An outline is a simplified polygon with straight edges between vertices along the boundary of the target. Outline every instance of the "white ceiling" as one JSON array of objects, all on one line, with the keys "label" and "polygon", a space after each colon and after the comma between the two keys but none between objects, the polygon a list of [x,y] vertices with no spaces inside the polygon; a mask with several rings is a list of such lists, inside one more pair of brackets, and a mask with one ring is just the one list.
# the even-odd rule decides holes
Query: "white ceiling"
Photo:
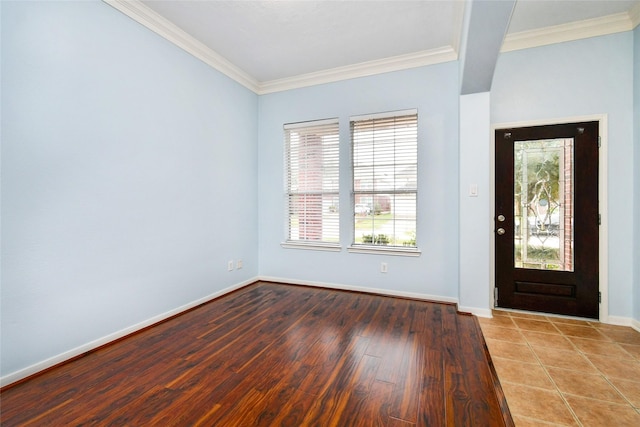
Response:
[{"label": "white ceiling", "polygon": [[144,1],[145,4],[260,81],[268,81],[384,58],[451,45],[455,30],[460,28],[463,7],[457,7],[456,2],[425,1],[195,1]]},{"label": "white ceiling", "polygon": [[[377,1],[371,0],[349,1],[284,0],[254,1],[238,0],[234,1],[144,0],[139,3],[170,22],[231,64],[250,79],[260,84],[283,80],[393,58],[402,58],[433,52],[459,52],[466,2],[459,0]],[[517,36],[552,26],[566,26],[579,21],[594,20],[601,26],[603,16],[624,17],[635,26],[640,12],[640,0],[518,0],[508,25],[508,36]],[[104,0],[112,4],[122,0]]]}]

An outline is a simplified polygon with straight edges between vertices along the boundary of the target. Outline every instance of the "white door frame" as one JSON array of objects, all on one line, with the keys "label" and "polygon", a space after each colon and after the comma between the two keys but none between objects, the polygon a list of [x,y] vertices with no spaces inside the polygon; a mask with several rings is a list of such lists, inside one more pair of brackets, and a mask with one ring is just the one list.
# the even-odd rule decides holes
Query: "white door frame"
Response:
[{"label": "white door frame", "polygon": [[[490,179],[490,193],[491,219],[495,218],[495,131],[499,129],[551,125],[578,122],[599,121],[600,146],[598,159],[599,163],[598,189],[599,209],[601,217],[601,224],[599,228],[599,288],[601,299],[599,306],[599,320],[604,323],[609,323],[608,296],[608,197],[607,189],[608,165],[608,118],[607,114],[591,115],[527,121],[491,124]],[[490,240],[490,308],[495,308],[494,292],[495,284],[495,240],[492,236]]]}]

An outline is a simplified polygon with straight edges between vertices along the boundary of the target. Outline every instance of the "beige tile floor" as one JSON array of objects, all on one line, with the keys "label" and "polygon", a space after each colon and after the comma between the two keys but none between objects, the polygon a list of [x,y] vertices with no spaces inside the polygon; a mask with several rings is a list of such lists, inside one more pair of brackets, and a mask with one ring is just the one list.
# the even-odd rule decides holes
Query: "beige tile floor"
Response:
[{"label": "beige tile floor", "polygon": [[640,427],[640,333],[629,327],[615,326],[595,322],[507,311],[495,310],[492,319],[478,318],[516,426],[579,426],[588,427],[617,426]]}]

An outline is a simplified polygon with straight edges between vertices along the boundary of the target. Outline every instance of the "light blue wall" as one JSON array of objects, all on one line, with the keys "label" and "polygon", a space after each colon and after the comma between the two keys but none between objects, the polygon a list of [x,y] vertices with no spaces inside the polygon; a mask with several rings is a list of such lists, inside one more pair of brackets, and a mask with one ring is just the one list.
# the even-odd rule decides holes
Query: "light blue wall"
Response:
[{"label": "light blue wall", "polygon": [[552,119],[595,114],[608,114],[608,203],[609,225],[608,231],[609,265],[609,315],[632,318],[633,294],[632,290],[633,276],[634,221],[632,200],[634,192],[633,169],[633,73],[633,32],[625,32],[617,34],[501,54],[498,61],[491,94],[491,119],[494,124],[499,123],[546,119]]},{"label": "light blue wall", "polygon": [[[2,2],[2,181],[1,372],[3,376],[146,320],[258,275],[257,228],[257,96],[102,2]],[[227,273],[227,259],[244,259],[244,269]]]},{"label": "light blue wall", "polygon": [[634,219],[635,231],[634,235],[635,249],[633,258],[635,267],[633,287],[634,291],[634,319],[640,323],[640,27],[636,27],[634,33],[634,92],[634,171],[635,175],[634,198]]},{"label": "light blue wall", "polygon": [[[489,166],[491,151],[490,92],[486,92],[460,96],[460,149],[459,162],[460,180],[459,195],[460,211],[459,230],[460,236],[459,267],[459,309],[481,315],[490,316],[489,308],[492,300],[490,291],[493,287],[491,263],[493,258],[487,243],[493,238],[493,226],[491,202],[491,171]],[[470,188],[473,184],[477,187],[477,196],[470,196]]]},{"label": "light blue wall", "polygon": [[[451,62],[442,64],[261,96],[259,114],[259,185],[260,273],[264,276],[312,282],[353,286],[457,298],[458,264],[458,63]],[[419,178],[417,242],[423,254],[418,258],[347,253],[346,248],[352,241],[350,206],[351,173],[350,166],[349,116],[398,110],[417,108],[419,117]],[[341,143],[340,186],[341,236],[342,252],[336,253],[282,248],[280,244],[285,240],[283,157],[283,123],[339,117]],[[388,274],[380,273],[380,262],[388,262]]]}]

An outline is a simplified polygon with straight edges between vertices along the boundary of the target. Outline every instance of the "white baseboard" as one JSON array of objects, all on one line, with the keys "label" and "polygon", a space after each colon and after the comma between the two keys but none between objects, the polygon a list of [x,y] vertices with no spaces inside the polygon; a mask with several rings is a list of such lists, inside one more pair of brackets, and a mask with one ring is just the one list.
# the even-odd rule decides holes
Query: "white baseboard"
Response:
[{"label": "white baseboard", "polygon": [[209,295],[141,322],[72,349],[27,367],[6,375],[0,378],[0,386],[5,386],[21,380],[35,374],[114,341],[186,311],[190,309],[248,285],[258,280],[256,277],[231,286]]},{"label": "white baseboard", "polygon": [[342,284],[309,281],[303,280],[290,279],[278,277],[261,276],[258,280],[305,286],[309,286],[340,290],[360,292],[371,294],[409,298],[428,301],[448,303],[458,304],[458,299],[453,297],[439,296],[419,293],[405,292],[394,290],[355,286]]},{"label": "white baseboard", "polygon": [[615,316],[608,316],[607,320],[602,320],[602,323],[613,324],[611,325],[627,326],[631,327],[639,332],[640,332],[640,321],[632,318],[627,317]]}]

